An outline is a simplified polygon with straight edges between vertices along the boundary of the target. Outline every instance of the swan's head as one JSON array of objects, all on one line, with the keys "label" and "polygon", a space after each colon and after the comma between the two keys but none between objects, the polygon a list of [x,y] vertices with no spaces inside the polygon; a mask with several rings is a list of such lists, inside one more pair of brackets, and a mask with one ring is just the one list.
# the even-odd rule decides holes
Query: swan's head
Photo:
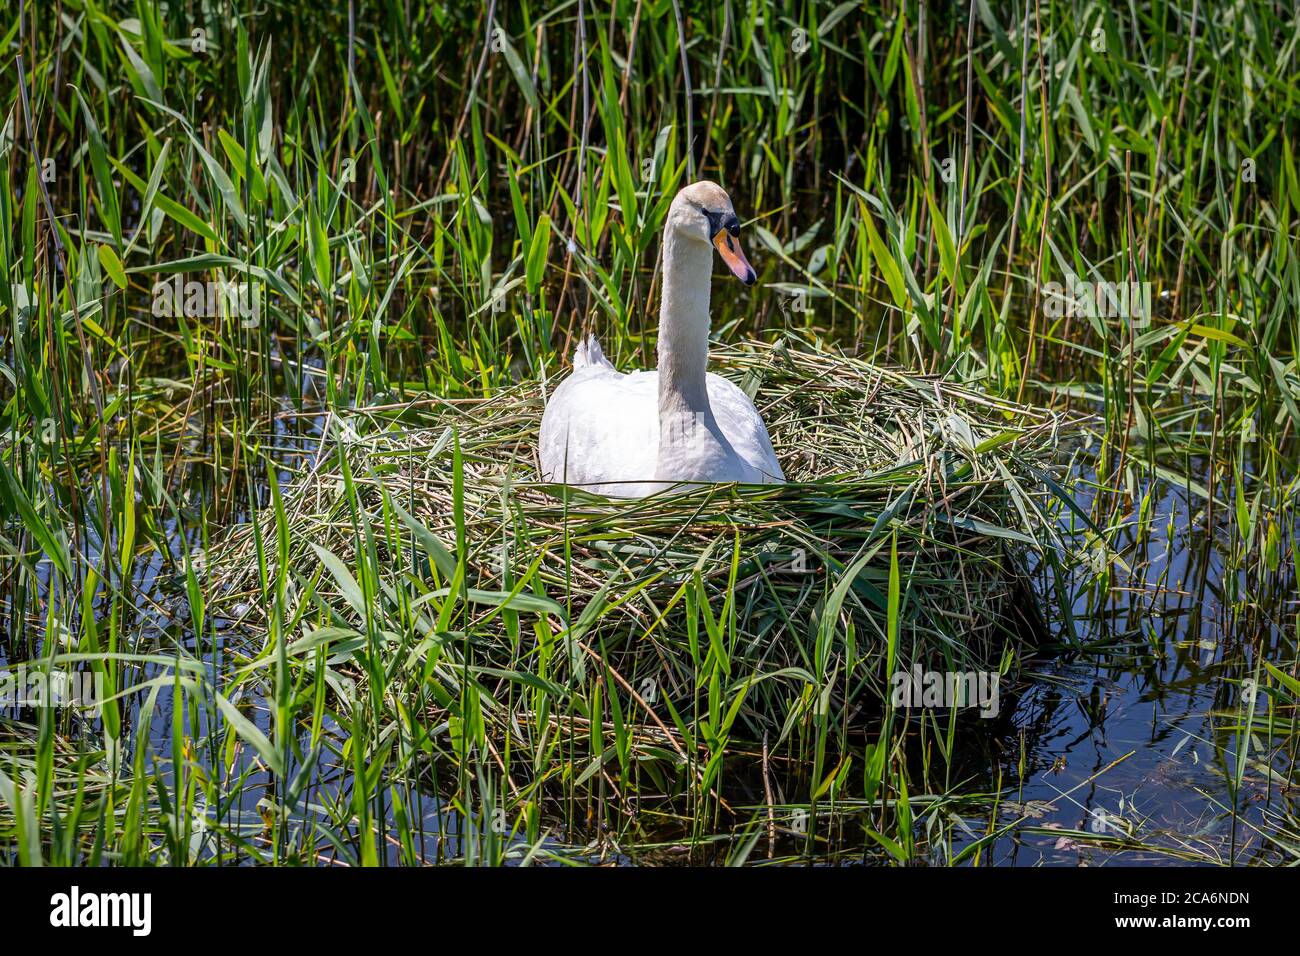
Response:
[{"label": "swan's head", "polygon": [[756,274],[746,257],[739,243],[739,222],[728,194],[718,184],[708,181],[700,181],[687,186],[680,190],[670,207],[666,227],[681,237],[710,244],[716,249],[734,276],[747,285],[752,285],[756,280]]}]

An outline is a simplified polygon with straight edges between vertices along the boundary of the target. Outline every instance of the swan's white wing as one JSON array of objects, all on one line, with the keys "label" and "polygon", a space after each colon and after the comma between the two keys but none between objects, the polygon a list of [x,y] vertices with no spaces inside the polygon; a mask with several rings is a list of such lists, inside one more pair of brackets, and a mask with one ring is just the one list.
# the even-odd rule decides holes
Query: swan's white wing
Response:
[{"label": "swan's white wing", "polygon": [[784,476],[775,454],[766,428],[761,416],[748,396],[736,385],[729,380],[710,373],[706,379],[710,404],[720,428],[742,460],[760,472],[765,482],[784,482]]},{"label": "swan's white wing", "polygon": [[644,495],[656,489],[627,484],[654,478],[658,440],[657,397],[657,374],[640,372],[624,375],[604,365],[591,365],[576,370],[554,392],[544,411],[539,438],[539,453],[543,480],[566,483],[609,495]]}]

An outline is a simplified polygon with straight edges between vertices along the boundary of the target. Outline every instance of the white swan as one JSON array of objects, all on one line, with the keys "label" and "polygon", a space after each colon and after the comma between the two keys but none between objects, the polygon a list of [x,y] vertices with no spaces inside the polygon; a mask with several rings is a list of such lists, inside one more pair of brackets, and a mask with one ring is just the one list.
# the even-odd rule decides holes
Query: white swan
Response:
[{"label": "white swan", "polygon": [[738,242],[739,223],[726,191],[707,180],[682,188],[669,209],[663,235],[663,277],[658,340],[658,370],[620,374],[606,358],[594,336],[579,345],[573,357],[574,372],[555,390],[544,411],[538,442],[543,481],[565,483],[616,498],[649,495],[676,483],[719,482],[776,483],[785,481],[761,416],[739,386],[707,371],[710,287],[713,247],[736,277],[751,286],[757,279]]}]

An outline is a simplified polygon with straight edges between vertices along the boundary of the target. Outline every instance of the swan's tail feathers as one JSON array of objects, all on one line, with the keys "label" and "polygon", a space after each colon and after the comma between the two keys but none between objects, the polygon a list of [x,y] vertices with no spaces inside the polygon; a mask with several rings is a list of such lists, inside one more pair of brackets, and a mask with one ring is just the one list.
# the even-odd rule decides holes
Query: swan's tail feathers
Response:
[{"label": "swan's tail feathers", "polygon": [[596,337],[592,334],[587,336],[585,340],[580,342],[573,355],[573,366],[575,370],[591,366],[599,367],[614,368],[611,362],[606,358]]}]

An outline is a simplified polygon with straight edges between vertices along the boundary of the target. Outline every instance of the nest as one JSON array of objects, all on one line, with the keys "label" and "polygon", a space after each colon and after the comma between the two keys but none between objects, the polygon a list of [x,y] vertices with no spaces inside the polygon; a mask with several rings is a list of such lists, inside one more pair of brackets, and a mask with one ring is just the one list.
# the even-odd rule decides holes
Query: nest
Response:
[{"label": "nest", "polygon": [[[877,367],[850,357],[780,344],[728,348],[711,355],[711,370],[733,379],[755,399],[789,482],[780,486],[711,486],[617,501],[537,481],[536,435],[545,399],[545,387],[531,381],[472,403],[435,400],[333,420],[315,465],[284,489],[283,508],[233,532],[214,559],[213,572],[226,582],[224,612],[239,602],[245,628],[266,627],[252,608],[274,605],[266,591],[284,557],[293,646],[318,646],[328,633],[333,664],[346,670],[349,648],[387,640],[411,662],[438,658],[430,672],[458,688],[466,669],[559,692],[579,682],[611,675],[640,702],[667,695],[677,711],[705,705],[691,689],[712,665],[732,687],[745,687],[737,713],[755,734],[790,713],[790,701],[812,696],[809,707],[859,707],[887,691],[886,659],[898,669],[999,670],[1034,643],[1036,614],[1023,579],[1028,553],[1060,547],[1055,530],[1056,487],[1046,475],[1061,419],[924,377]],[[258,572],[257,536],[269,571]],[[898,594],[891,619],[891,582]]]}]

